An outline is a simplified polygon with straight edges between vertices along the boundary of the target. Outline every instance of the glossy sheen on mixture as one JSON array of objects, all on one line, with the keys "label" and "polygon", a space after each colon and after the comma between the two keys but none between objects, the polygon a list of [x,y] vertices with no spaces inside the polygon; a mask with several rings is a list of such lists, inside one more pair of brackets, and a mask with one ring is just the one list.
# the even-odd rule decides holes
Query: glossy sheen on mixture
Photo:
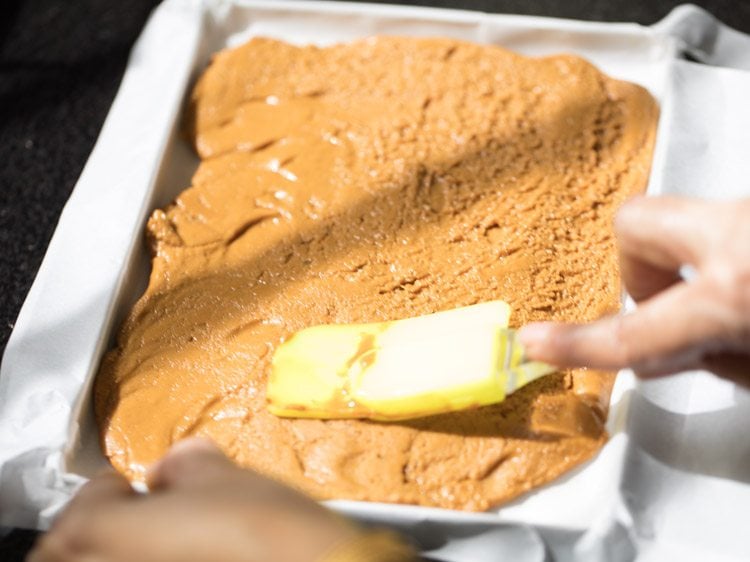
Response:
[{"label": "glossy sheen on mixture", "polygon": [[189,187],[166,209],[153,211],[147,227],[154,254],[150,285],[122,326],[116,348],[107,353],[96,382],[96,408],[105,452],[118,470],[136,479],[176,441],[189,435],[209,435],[238,463],[280,479],[319,498],[344,498],[483,510],[549,481],[595,454],[607,438],[603,426],[613,375],[580,371],[553,374],[523,389],[498,406],[400,423],[279,419],[265,410],[266,371],[275,346],[292,332],[314,324],[382,321],[414,316],[493,299],[505,299],[513,308],[512,325],[543,319],[589,320],[618,309],[620,289],[612,227],[615,208],[646,185],[657,118],[657,104],[643,88],[607,78],[589,63],[569,55],[532,60],[498,48],[446,40],[381,37],[325,48],[295,46],[262,38],[217,55],[193,91],[189,118],[192,137],[202,161]]}]

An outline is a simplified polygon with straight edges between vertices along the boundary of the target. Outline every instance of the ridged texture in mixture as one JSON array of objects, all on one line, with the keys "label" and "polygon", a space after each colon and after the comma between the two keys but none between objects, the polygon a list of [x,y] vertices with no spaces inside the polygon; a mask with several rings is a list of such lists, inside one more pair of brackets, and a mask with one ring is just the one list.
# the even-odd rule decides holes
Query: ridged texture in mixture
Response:
[{"label": "ridged texture in mixture", "polygon": [[106,454],[118,470],[136,479],[177,440],[190,435],[209,435],[238,463],[280,479],[319,498],[345,498],[484,510],[551,480],[594,455],[607,438],[603,426],[613,375],[580,371],[551,374],[492,407],[400,423],[279,419],[267,412],[264,392],[267,368],[275,346],[292,332],[314,324],[382,321],[414,316],[493,299],[505,299],[513,308],[513,325],[544,319],[589,320],[618,309],[620,290],[612,223],[617,206],[646,186],[658,109],[649,94],[638,86],[609,79],[584,60],[569,55],[532,60],[499,48],[439,39],[375,38],[327,48],[298,47],[263,38],[217,55],[191,95],[190,128],[201,162],[190,187],[169,207],[154,212],[147,226],[154,254],[150,285],[122,326],[116,347],[105,358],[96,384],[96,409]]}]

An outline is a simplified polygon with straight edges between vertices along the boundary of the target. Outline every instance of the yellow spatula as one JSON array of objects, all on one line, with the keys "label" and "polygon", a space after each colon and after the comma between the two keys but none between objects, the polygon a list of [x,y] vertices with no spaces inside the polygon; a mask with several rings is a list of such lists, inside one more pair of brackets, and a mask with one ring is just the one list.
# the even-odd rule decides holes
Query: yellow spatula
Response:
[{"label": "yellow spatula", "polygon": [[525,361],[521,344],[516,341],[514,331],[507,328],[511,308],[503,301],[493,301],[424,316],[382,323],[316,326],[299,331],[278,347],[274,353],[267,390],[268,407],[273,414],[285,417],[329,418],[366,418],[383,421],[408,419],[497,403],[523,385],[556,369],[543,363]]}]

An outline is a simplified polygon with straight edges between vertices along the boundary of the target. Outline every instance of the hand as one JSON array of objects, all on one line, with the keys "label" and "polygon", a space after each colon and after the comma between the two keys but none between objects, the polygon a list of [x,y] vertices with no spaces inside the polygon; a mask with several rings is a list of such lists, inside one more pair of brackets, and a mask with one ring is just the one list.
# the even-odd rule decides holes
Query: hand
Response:
[{"label": "hand", "polygon": [[[638,305],[632,313],[608,317],[593,323],[584,325],[545,323],[532,324],[521,330],[520,337],[530,357],[564,367],[581,366],[612,370],[631,367],[642,377],[653,377],[693,369],[705,369],[750,387],[750,199],[728,202],[712,202],[671,197],[636,198],[624,206],[617,216],[615,227],[621,254],[621,273],[626,288]],[[691,265],[697,274],[687,281],[679,274],[682,265]]]},{"label": "hand", "polygon": [[27,558],[28,562],[68,562],[86,560],[101,562],[124,562],[261,561],[290,562],[318,560],[336,544],[356,538],[362,530],[300,494],[251,472],[236,467],[209,441],[193,439],[179,443],[149,474],[150,494],[135,493],[125,478],[113,472],[96,477],[86,484]]}]

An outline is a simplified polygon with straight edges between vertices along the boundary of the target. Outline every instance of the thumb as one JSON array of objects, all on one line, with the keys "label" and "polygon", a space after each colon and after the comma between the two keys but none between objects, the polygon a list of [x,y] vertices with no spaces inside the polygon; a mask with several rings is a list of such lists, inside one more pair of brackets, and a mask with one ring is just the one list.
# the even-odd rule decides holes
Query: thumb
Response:
[{"label": "thumb", "polygon": [[188,485],[193,486],[197,483],[214,478],[221,473],[234,466],[221,451],[211,440],[196,437],[182,440],[176,443],[163,458],[150,467],[146,475],[146,480],[150,490]]}]

